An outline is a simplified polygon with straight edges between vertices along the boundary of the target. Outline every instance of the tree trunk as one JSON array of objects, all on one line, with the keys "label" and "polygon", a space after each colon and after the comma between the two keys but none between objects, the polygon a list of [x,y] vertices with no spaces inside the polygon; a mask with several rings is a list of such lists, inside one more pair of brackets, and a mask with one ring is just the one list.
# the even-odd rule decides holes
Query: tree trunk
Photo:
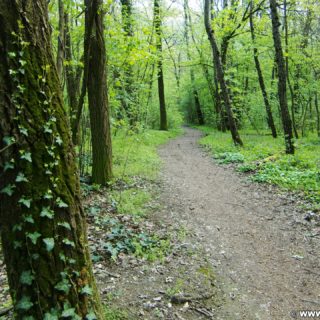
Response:
[{"label": "tree trunk", "polygon": [[[276,128],[274,122],[270,103],[269,102],[268,95],[266,89],[262,72],[258,55],[258,50],[255,45],[255,33],[253,21],[253,16],[254,15],[250,14],[250,28],[252,41],[254,46],[253,50],[254,58],[255,65],[258,77],[259,83],[263,98],[266,110],[268,126],[271,129],[272,135],[275,139],[277,136]],[[253,5],[252,0],[251,1],[251,10],[253,9]]]},{"label": "tree trunk", "polygon": [[[201,108],[198,92],[195,85],[195,77],[193,68],[191,67],[190,71],[190,75],[191,83],[194,99],[195,104],[195,108],[199,125],[204,125],[204,122],[205,123],[203,114]],[[188,20],[188,0],[184,0],[184,9],[185,27],[185,31],[184,35],[186,43],[187,49],[187,57],[188,61],[191,61],[190,47],[189,42],[189,27]]]},{"label": "tree trunk", "polygon": [[[124,74],[124,82],[122,86],[124,97],[121,101],[123,109],[124,109],[129,121],[132,126],[136,123],[138,115],[136,110],[134,110],[135,102],[134,104],[135,96],[134,98],[135,93],[134,86],[133,71],[132,67],[129,63],[125,62],[123,66]],[[127,50],[126,55],[130,55],[132,47],[132,41],[134,34],[133,28],[132,5],[132,0],[121,0],[122,23],[125,36],[127,37]]]},{"label": "tree trunk", "polygon": [[105,185],[110,181],[112,174],[112,151],[108,100],[107,91],[106,68],[106,52],[104,38],[104,28],[103,21],[104,17],[102,5],[104,0],[85,0],[86,4],[86,29],[93,31],[86,35],[90,50],[90,55],[88,61],[88,75],[87,84],[92,141],[92,182],[98,184]]},{"label": "tree trunk", "polygon": [[[82,68],[79,66],[73,67],[72,62],[74,58],[72,50],[72,44],[71,40],[69,14],[65,13],[65,58],[67,63],[65,67],[66,75],[66,84],[68,99],[71,126],[72,128],[77,126],[76,123],[77,115],[79,100],[80,84],[82,72]],[[73,141],[75,145],[78,143],[76,134],[73,138]]]},{"label": "tree trunk", "polygon": [[285,0],[284,3],[284,20],[285,40],[285,54],[286,52],[285,58],[285,62],[286,76],[291,97],[291,109],[292,125],[294,134],[296,139],[298,139],[299,138],[296,126],[295,116],[296,104],[296,93],[292,86],[290,79],[289,68],[289,58],[288,53],[289,55],[288,49],[289,45],[288,40],[288,31],[287,10],[287,1]]},{"label": "tree trunk", "polygon": [[281,40],[279,29],[280,24],[277,9],[277,5],[276,0],[270,0],[270,5],[272,25],[272,29],[274,45],[275,48],[276,62],[278,69],[278,92],[282,123],[285,137],[285,141],[286,153],[290,154],[294,154],[293,136],[292,129],[292,125],[288,108],[287,99],[286,79],[286,75],[285,64],[283,56]]},{"label": "tree trunk", "polygon": [[0,214],[2,243],[11,294],[15,308],[15,319],[51,319],[65,318],[68,313],[70,317],[83,319],[94,316],[98,319],[103,319],[100,301],[93,276],[87,242],[85,217],[80,202],[79,180],[65,111],[63,105],[60,84],[52,52],[50,35],[51,29],[48,20],[47,0],[25,0],[21,1],[3,0],[0,3],[0,54],[2,58],[0,62]]},{"label": "tree trunk", "polygon": [[225,79],[224,74],[223,66],[221,61],[220,54],[212,28],[210,22],[209,18],[210,12],[210,0],[205,0],[204,14],[205,24],[206,31],[212,48],[213,58],[217,76],[220,86],[222,96],[225,106],[228,117],[229,124],[232,137],[234,144],[237,145],[243,146],[243,143],[238,132],[235,120],[232,109],[231,101],[230,99],[228,90]]},{"label": "tree trunk", "polygon": [[160,109],[160,130],[168,130],[167,120],[167,116],[165,100],[164,78],[163,73],[163,68],[162,45],[162,22],[160,6],[160,0],[154,0],[154,25],[156,33],[156,38],[157,56],[158,54],[157,61],[157,68],[158,86],[158,90]]},{"label": "tree trunk", "polygon": [[63,0],[59,0],[58,4],[59,12],[59,32],[58,41],[57,62],[57,68],[58,74],[61,84],[63,83],[64,68],[65,50],[65,13]]}]

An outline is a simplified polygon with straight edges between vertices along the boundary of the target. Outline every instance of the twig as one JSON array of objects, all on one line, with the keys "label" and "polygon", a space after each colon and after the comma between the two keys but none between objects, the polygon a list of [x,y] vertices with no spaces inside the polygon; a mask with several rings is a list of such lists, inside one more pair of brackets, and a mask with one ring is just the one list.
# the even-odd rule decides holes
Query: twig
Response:
[{"label": "twig", "polygon": [[1,149],[0,148],[0,153],[4,152],[6,150],[12,146],[16,144],[16,142],[12,143]]}]

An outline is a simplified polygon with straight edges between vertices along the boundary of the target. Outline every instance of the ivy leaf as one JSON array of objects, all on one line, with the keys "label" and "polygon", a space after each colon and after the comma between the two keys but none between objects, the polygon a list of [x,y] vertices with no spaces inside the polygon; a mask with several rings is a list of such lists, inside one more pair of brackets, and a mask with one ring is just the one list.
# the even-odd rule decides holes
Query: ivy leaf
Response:
[{"label": "ivy leaf", "polygon": [[53,219],[54,217],[54,211],[52,210],[48,207],[43,207],[40,214],[41,217],[45,217],[49,219]]},{"label": "ivy leaf", "polygon": [[31,285],[34,279],[35,279],[31,271],[29,270],[27,271],[23,271],[20,276],[20,283],[22,284]]},{"label": "ivy leaf", "polygon": [[7,146],[15,142],[15,138],[14,137],[6,136],[3,138],[3,141]]},{"label": "ivy leaf", "polygon": [[35,221],[34,220],[32,216],[30,215],[26,216],[24,216],[24,221],[29,223],[34,224]]},{"label": "ivy leaf", "polygon": [[32,200],[24,197],[22,197],[18,202],[22,204],[28,208],[32,207],[31,206],[31,204]]},{"label": "ivy leaf", "polygon": [[46,313],[44,316],[44,320],[58,320],[58,316],[54,314],[50,313]]},{"label": "ivy leaf", "polygon": [[60,136],[57,136],[55,140],[58,145],[61,146],[63,143],[63,141]]},{"label": "ivy leaf", "polygon": [[50,127],[50,124],[45,124],[44,127],[44,132],[47,133],[52,134],[53,131],[52,130]]},{"label": "ivy leaf", "polygon": [[25,160],[31,163],[32,163],[32,159],[31,154],[30,152],[26,152],[22,154],[20,158]]},{"label": "ivy leaf", "polygon": [[28,137],[28,130],[25,128],[21,126],[19,126],[19,131],[20,129],[21,134],[26,135],[24,136]]},{"label": "ivy leaf", "polygon": [[46,249],[48,252],[52,251],[55,245],[55,242],[53,238],[46,238],[44,239],[43,240],[44,244],[45,242],[46,248]]},{"label": "ivy leaf", "polygon": [[38,239],[41,235],[40,233],[36,232],[32,233],[28,233],[27,236],[31,241],[35,246],[36,244]]},{"label": "ivy leaf", "polygon": [[55,309],[51,309],[50,313],[45,313],[44,318],[44,320],[56,320],[60,319],[58,317],[57,311]]},{"label": "ivy leaf", "polygon": [[13,242],[14,246],[14,249],[22,248],[22,243],[19,241],[15,241]]},{"label": "ivy leaf", "polygon": [[53,198],[52,191],[50,190],[48,190],[44,196],[44,200],[45,199],[49,200]]},{"label": "ivy leaf", "polygon": [[88,320],[97,320],[97,318],[94,312],[92,310],[90,313],[86,315],[85,319]]},{"label": "ivy leaf", "polygon": [[25,173],[19,172],[17,176],[15,181],[18,182],[28,182],[28,180],[24,174]]},{"label": "ivy leaf", "polygon": [[63,292],[66,294],[68,293],[70,289],[70,285],[68,281],[65,279],[64,279],[58,283],[57,284],[55,287],[56,290]]},{"label": "ivy leaf", "polygon": [[17,303],[16,307],[18,310],[22,310],[26,311],[30,309],[31,307],[32,309],[33,304],[30,299],[30,297],[25,296],[24,295],[18,303]]},{"label": "ivy leaf", "polygon": [[4,170],[5,172],[10,169],[14,169],[14,164],[11,160],[11,162],[6,162],[4,166]]},{"label": "ivy leaf", "polygon": [[8,52],[8,56],[11,58],[15,58],[16,57],[16,53],[14,52]]},{"label": "ivy leaf", "polygon": [[9,195],[7,196],[12,196],[14,192],[15,185],[11,184],[8,185],[0,191],[0,193],[3,193]]},{"label": "ivy leaf", "polygon": [[75,243],[72,241],[66,238],[61,241],[66,245],[68,245],[72,247],[75,247]]},{"label": "ivy leaf", "polygon": [[69,223],[67,222],[61,222],[59,223],[58,224],[58,225],[65,228],[69,230],[71,230],[71,227]]},{"label": "ivy leaf", "polygon": [[61,317],[64,318],[72,318],[73,320],[77,320],[81,319],[76,313],[74,308],[68,308],[70,309],[65,309],[62,313]]},{"label": "ivy leaf", "polygon": [[56,200],[56,202],[59,208],[66,208],[69,206],[63,201],[62,200],[59,196]]},{"label": "ivy leaf", "polygon": [[92,290],[89,285],[85,285],[81,290],[81,294],[88,295],[92,295]]}]

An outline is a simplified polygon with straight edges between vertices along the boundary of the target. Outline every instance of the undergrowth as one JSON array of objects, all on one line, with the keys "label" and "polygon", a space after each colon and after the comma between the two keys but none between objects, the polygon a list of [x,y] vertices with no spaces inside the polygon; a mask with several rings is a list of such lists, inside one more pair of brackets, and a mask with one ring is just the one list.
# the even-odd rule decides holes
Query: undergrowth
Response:
[{"label": "undergrowth", "polygon": [[[163,261],[166,255],[171,251],[170,237],[162,238],[152,232],[143,229],[143,221],[152,209],[151,202],[154,195],[147,186],[157,177],[161,163],[160,159],[157,153],[157,147],[180,133],[178,130],[166,132],[162,131],[148,130],[138,134],[131,134],[119,130],[113,139],[114,167],[114,180],[106,190],[97,185],[82,184],[83,194],[89,201],[85,207],[88,216],[100,241],[91,245],[93,262],[100,261],[105,253],[115,261],[120,254],[130,254],[136,257],[150,261],[158,260]],[[101,195],[107,198],[108,206],[107,211],[100,202]]]},{"label": "undergrowth", "polygon": [[240,132],[244,143],[244,148],[234,146],[229,133],[223,133],[207,127],[198,128],[207,134],[200,140],[200,144],[204,146],[212,152],[214,158],[218,159],[218,163],[237,163],[237,171],[251,173],[251,180],[258,182],[264,182],[274,184],[289,190],[300,191],[304,192],[305,196],[314,202],[317,207],[320,207],[320,139],[314,135],[310,135],[299,139],[295,141],[295,146],[296,150],[295,155],[287,155],[284,151],[284,142],[282,137],[275,139],[268,135],[258,135],[251,132]]}]

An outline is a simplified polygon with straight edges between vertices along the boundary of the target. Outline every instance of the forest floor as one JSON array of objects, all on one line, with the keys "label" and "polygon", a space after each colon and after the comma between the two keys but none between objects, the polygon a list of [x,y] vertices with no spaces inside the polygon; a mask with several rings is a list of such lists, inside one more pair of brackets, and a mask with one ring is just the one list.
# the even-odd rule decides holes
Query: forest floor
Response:
[{"label": "forest floor", "polygon": [[[152,182],[137,178],[131,185],[115,184],[114,188],[127,189],[134,188],[140,192],[151,192],[153,199],[147,205],[148,215],[140,219],[129,214],[116,213],[104,189],[88,192],[84,200],[85,207],[92,208],[89,215],[89,239],[94,258],[94,270],[104,302],[109,306],[106,311],[106,319],[117,320],[123,319],[134,320],[171,319],[182,320],[211,319],[239,320],[244,319],[279,320],[299,318],[294,312],[300,310],[320,310],[320,220],[308,218],[304,200],[294,193],[289,193],[271,185],[254,183],[248,180],[247,175],[236,173],[231,165],[218,165],[198,143],[202,134],[197,130],[186,128],[184,135],[174,139],[159,148],[159,154],[163,161],[160,178]],[[112,236],[123,246],[135,245],[136,255],[120,253],[113,263],[105,254],[106,239],[106,235],[110,233],[110,224],[113,225]],[[8,292],[0,256],[0,307],[7,298]],[[147,251],[143,251],[143,245],[149,246]],[[141,253],[137,255],[137,248],[141,248]]]}]

